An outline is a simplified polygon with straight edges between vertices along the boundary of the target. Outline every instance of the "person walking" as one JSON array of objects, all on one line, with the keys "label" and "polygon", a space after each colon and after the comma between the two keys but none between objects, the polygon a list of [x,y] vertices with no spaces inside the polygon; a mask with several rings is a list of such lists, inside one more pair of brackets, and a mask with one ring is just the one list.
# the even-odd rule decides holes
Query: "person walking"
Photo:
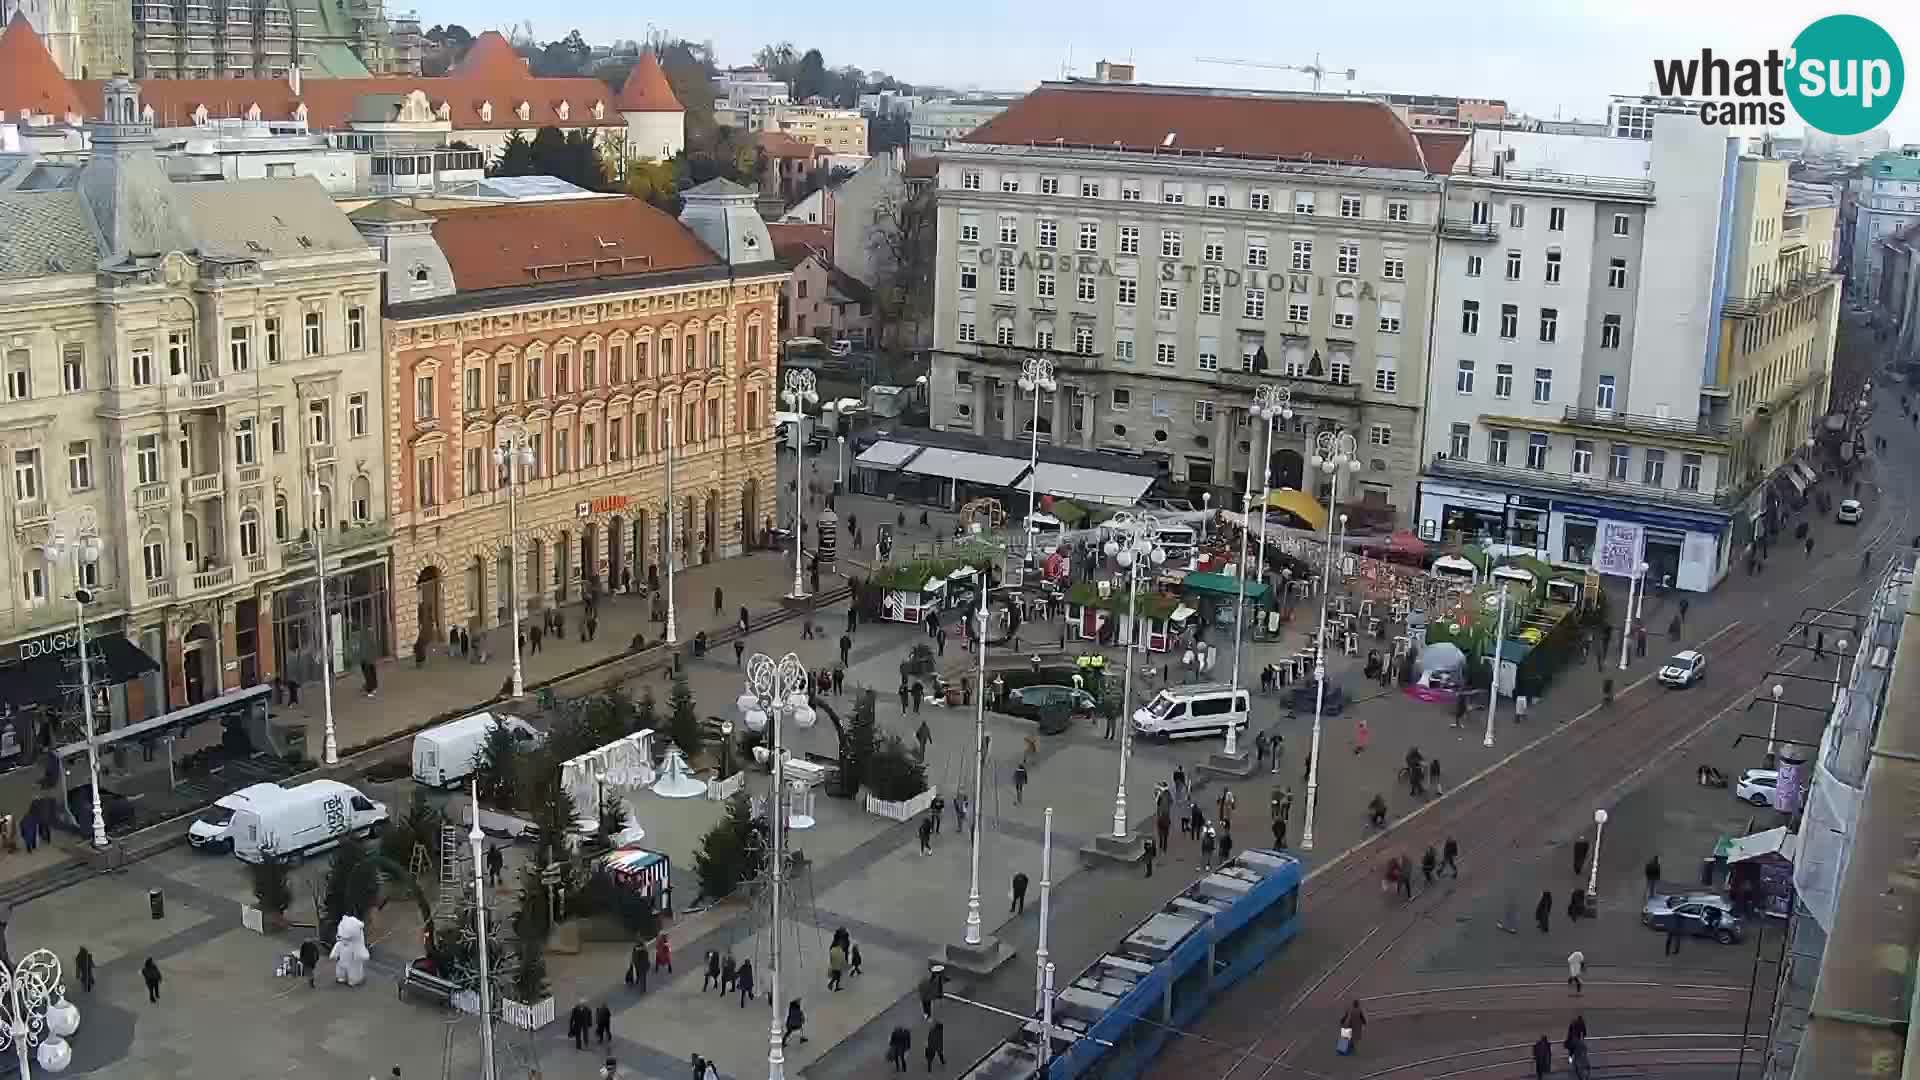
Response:
[{"label": "person walking", "polygon": [[1533,1046],[1532,1053],[1536,1076],[1536,1080],[1546,1080],[1552,1070],[1552,1050],[1550,1038],[1543,1034]]},{"label": "person walking", "polygon": [[734,991],[738,974],[738,964],[732,953],[728,952],[722,958],[720,989],[723,997],[729,995]]},{"label": "person walking", "polygon": [[802,1044],[810,1040],[803,1033],[805,1018],[800,999],[796,997],[789,1002],[782,1039],[783,1049],[797,1034]]},{"label": "person walking", "polygon": [[83,946],[78,951],[75,961],[76,969],[83,992],[91,993],[95,985],[95,961],[93,956],[87,948]]},{"label": "person walking", "polygon": [[1585,873],[1587,860],[1590,849],[1590,842],[1583,836],[1577,838],[1573,846],[1574,874],[1577,877]]},{"label": "person walking", "polygon": [[626,973],[626,981],[628,985],[637,985],[639,992],[645,994],[647,987],[647,977],[650,967],[649,953],[645,941],[636,941],[631,949],[629,968]]},{"label": "person walking", "polygon": [[857,977],[862,973],[863,965],[861,950],[858,943],[850,944],[849,955],[849,975]]},{"label": "person walking", "polygon": [[926,1032],[924,1054],[926,1061],[927,1072],[931,1073],[936,1056],[943,1068],[947,1063],[944,1053],[944,1025],[942,1021],[934,1020]]},{"label": "person walking", "polygon": [[737,669],[743,668],[743,659],[746,646],[744,640],[736,639],[733,644],[736,657],[736,665]]},{"label": "person walking", "polygon": [[1218,830],[1219,856],[1220,865],[1224,866],[1230,861],[1233,844],[1230,822],[1223,821]]},{"label": "person walking", "polygon": [[489,847],[486,854],[486,869],[490,886],[496,888],[500,885],[504,864],[504,856],[499,846],[495,845]]},{"label": "person walking", "polygon": [[1200,843],[1203,869],[1209,870],[1213,869],[1213,862],[1216,843],[1216,833],[1211,825],[1206,825],[1200,831]]},{"label": "person walking", "polygon": [[1357,1051],[1367,1020],[1359,999],[1354,999],[1339,1019],[1343,1036],[1347,1041],[1349,1053]]},{"label": "person walking", "polygon": [[1016,872],[1011,879],[1009,913],[1024,914],[1024,903],[1029,881],[1028,876],[1023,872]]},{"label": "person walking", "polygon": [[146,957],[141,969],[143,980],[147,988],[150,1002],[157,1003],[160,999],[160,989],[162,981],[162,972],[152,957]]},{"label": "person walking", "polygon": [[1223,788],[1216,801],[1217,820],[1224,826],[1230,822],[1231,815],[1237,804],[1235,797],[1230,788]]},{"label": "person walking", "polygon": [[750,628],[750,613],[747,605],[742,605],[739,609],[737,621],[737,626],[741,634],[744,635],[748,633]]},{"label": "person walking", "polygon": [[1155,842],[1152,838],[1148,838],[1143,845],[1145,877],[1152,878],[1155,858],[1158,852]]},{"label": "person walking", "polygon": [[933,832],[933,823],[930,816],[923,815],[918,828],[918,833],[920,848],[920,853],[924,856],[930,856],[932,852],[931,840]]},{"label": "person walking", "polygon": [[1421,865],[1423,876],[1423,883],[1425,887],[1431,887],[1435,879],[1435,874],[1439,861],[1435,850],[1430,844],[1424,852]]},{"label": "person walking", "polygon": [[587,1049],[593,1018],[592,1012],[584,1000],[580,1000],[569,1012],[568,1027],[567,1033],[574,1043],[576,1050],[583,1050]]},{"label": "person walking", "polygon": [[1449,836],[1444,843],[1442,854],[1442,864],[1445,870],[1454,878],[1458,878],[1457,860],[1459,849],[1458,843],[1453,837]]},{"label": "person walking", "polygon": [[1586,1043],[1587,1032],[1583,1016],[1577,1016],[1570,1024],[1565,1046],[1573,1075],[1578,1080],[1588,1080],[1590,1073]]},{"label": "person walking", "polygon": [[1024,761],[1016,765],[1013,774],[1013,781],[1017,806],[1023,804],[1023,798],[1024,790],[1028,780],[1027,765]]},{"label": "person walking", "polygon": [[1580,950],[1576,949],[1567,956],[1568,973],[1567,981],[1577,996],[1583,992],[1583,978],[1585,970],[1585,960],[1584,953]]},{"label": "person walking", "polygon": [[609,1005],[603,1001],[596,1009],[594,1015],[594,1030],[596,1043],[604,1048],[611,1042],[611,1025],[612,1015]]},{"label": "person walking", "polygon": [[887,1057],[893,1072],[902,1073],[907,1071],[907,1058],[911,1044],[911,1032],[905,1025],[897,1025],[890,1034]]},{"label": "person walking", "polygon": [[1550,919],[1553,905],[1551,891],[1543,891],[1536,906],[1535,915],[1535,920],[1540,932],[1547,933],[1550,929]]},{"label": "person walking", "polygon": [[[310,988],[315,987],[315,975],[320,955],[320,949],[318,943],[310,938],[301,943],[298,953],[302,969]],[[91,989],[90,984],[83,988]],[[83,985],[89,980],[83,979]],[[91,961],[89,956],[89,967]]]},{"label": "person walking", "polygon": [[671,952],[668,934],[662,933],[656,937],[653,962],[655,969],[668,973],[672,973]]},{"label": "person walking", "polygon": [[1666,937],[1663,947],[1663,956],[1677,955],[1680,951],[1682,934],[1679,920],[1676,918],[1669,921],[1666,927]]},{"label": "person walking", "polygon": [[701,993],[705,993],[712,988],[721,986],[723,971],[720,955],[717,950],[709,949],[706,955],[706,961]]},{"label": "person walking", "polygon": [[723,613],[724,608],[723,591],[721,587],[716,586],[713,591],[713,615],[718,616]]},{"label": "person walking", "polygon": [[1155,828],[1160,850],[1167,850],[1171,826],[1171,815],[1169,807],[1163,805],[1156,811]]},{"label": "person walking", "polygon": [[847,961],[847,950],[843,945],[835,944],[830,948],[828,956],[828,986],[830,991],[837,992],[841,989],[841,983],[843,979]]},{"label": "person walking", "polygon": [[1410,900],[1413,895],[1412,863],[1409,857],[1403,853],[1398,858],[1398,879],[1403,900]]},{"label": "person walking", "polygon": [[924,1018],[930,1022],[933,1018],[932,1005],[939,993],[936,981],[939,976],[929,971],[926,977],[922,979],[918,987],[918,995]]},{"label": "person walking", "polygon": [[1656,855],[1648,860],[1644,868],[1644,874],[1647,885],[1646,897],[1651,898],[1655,893],[1661,873],[1661,867],[1658,856]]},{"label": "person walking", "polygon": [[750,999],[754,998],[754,973],[751,959],[741,960],[736,979],[739,1007],[743,1010]]},{"label": "person walking", "polygon": [[1445,794],[1442,780],[1441,765],[1437,757],[1430,760],[1428,764],[1429,785],[1436,798]]}]

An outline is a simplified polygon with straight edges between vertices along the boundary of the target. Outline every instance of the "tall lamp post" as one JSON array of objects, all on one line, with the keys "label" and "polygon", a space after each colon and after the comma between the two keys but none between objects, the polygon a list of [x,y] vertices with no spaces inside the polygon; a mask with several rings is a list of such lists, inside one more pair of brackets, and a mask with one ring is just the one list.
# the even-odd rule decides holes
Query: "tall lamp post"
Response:
[{"label": "tall lamp post", "polygon": [[811,728],[817,719],[808,699],[809,673],[797,656],[790,652],[777,661],[766,654],[756,653],[746,660],[746,689],[737,700],[747,730],[757,732],[771,728],[772,749],[769,806],[771,851],[770,988],[771,1012],[768,1059],[768,1080],[784,1080],[784,1011],[780,981],[781,951],[781,898],[784,876],[784,838],[786,829],[783,784],[784,762],[781,735],[783,713],[802,729]]},{"label": "tall lamp post", "polygon": [[1037,511],[1037,454],[1039,431],[1040,399],[1042,392],[1053,393],[1057,388],[1054,363],[1046,357],[1034,356],[1024,360],[1018,382],[1020,389],[1033,395],[1033,412],[1031,421],[1030,464],[1028,478],[1029,510],[1023,532],[1027,558],[1031,559],[1038,529],[1033,517]]},{"label": "tall lamp post", "polygon": [[327,567],[324,552],[324,538],[329,517],[322,502],[323,494],[317,465],[308,462],[312,511],[312,531],[315,547],[320,659],[324,722],[324,764],[332,765],[338,764],[338,747],[334,715],[332,686],[334,674],[329,611],[326,590]]},{"label": "tall lamp post", "polygon": [[66,1039],[77,1031],[80,1018],[78,1009],[66,999],[58,958],[49,950],[38,948],[10,969],[0,967],[0,1011],[4,1011],[6,1024],[0,1031],[0,1051],[11,1049],[16,1055],[21,1080],[30,1080],[33,1057],[48,1073],[63,1073],[71,1061],[71,1048]]},{"label": "tall lamp post", "polygon": [[98,532],[96,511],[90,506],[76,506],[55,516],[44,551],[51,563],[72,558],[73,599],[75,604],[75,631],[92,803],[92,843],[95,848],[105,848],[109,844],[105,825],[100,784],[91,677],[87,646],[85,607],[95,596],[86,582],[86,568],[96,566],[102,554],[102,542]]},{"label": "tall lamp post", "polygon": [[1597,885],[1600,860],[1602,834],[1609,817],[1608,812],[1604,809],[1595,809],[1593,816],[1595,827],[1595,833],[1591,855],[1592,860],[1587,891],[1587,900],[1590,907],[1597,907]]},{"label": "tall lamp post", "polygon": [[[1236,700],[1242,659],[1242,645],[1245,622],[1245,585],[1249,575],[1264,581],[1264,556],[1267,501],[1270,479],[1267,463],[1271,451],[1272,419],[1284,413],[1290,417],[1290,390],[1281,386],[1263,385],[1256,389],[1250,414],[1261,419],[1267,432],[1265,446],[1258,446],[1258,440],[1250,436],[1245,484],[1242,504],[1243,520],[1240,550],[1231,686]],[[1257,445],[1262,476],[1260,512],[1260,563],[1250,568],[1247,562],[1249,541],[1252,530],[1254,465]],[[1229,757],[1238,757],[1237,726],[1229,724],[1223,754]]]},{"label": "tall lamp post", "polygon": [[1498,684],[1503,648],[1508,596],[1508,586],[1503,580],[1499,585],[1498,609],[1493,657],[1493,665],[1490,682],[1486,729],[1483,746],[1489,748],[1494,745],[1494,729],[1499,689]]},{"label": "tall lamp post", "polygon": [[1126,665],[1123,680],[1119,777],[1113,821],[1113,839],[1124,842],[1130,834],[1126,805],[1126,779],[1133,728],[1131,687],[1135,664],[1135,653],[1140,635],[1137,614],[1137,596],[1143,572],[1165,563],[1167,553],[1157,542],[1161,522],[1152,515],[1123,511],[1105,523],[1110,536],[1102,549],[1128,572],[1128,611]]},{"label": "tall lamp post", "polygon": [[1784,685],[1775,682],[1770,689],[1772,705],[1765,764],[1769,768],[1775,767],[1777,759],[1777,735],[1778,711],[1784,691]]},{"label": "tall lamp post", "polygon": [[666,504],[664,522],[665,541],[664,548],[666,567],[666,611],[665,642],[670,647],[677,644],[677,620],[675,583],[674,534],[677,515],[673,495],[674,420],[672,408],[665,409],[665,494]]},{"label": "tall lamp post", "polygon": [[[1262,485],[1260,503],[1260,523],[1257,554],[1255,565],[1264,579],[1267,532],[1267,519],[1272,487],[1271,446],[1276,428],[1281,424],[1292,422],[1291,389],[1283,386],[1263,386],[1256,393],[1252,412],[1265,421],[1267,454],[1262,460]],[[1287,585],[1286,579],[1291,571],[1283,571],[1283,587]]]},{"label": "tall lamp post", "polygon": [[[1327,620],[1332,564],[1334,517],[1330,514],[1327,526],[1328,534],[1322,581],[1319,620],[1316,636],[1314,679],[1316,683],[1315,710],[1311,737],[1306,805],[1301,845],[1304,850],[1313,850],[1313,831],[1320,764],[1326,672]],[[1325,430],[1315,437],[1313,465],[1328,475],[1330,486],[1330,506],[1338,506],[1341,476],[1359,473],[1360,465],[1357,457],[1358,445],[1354,436],[1342,430]]]},{"label": "tall lamp post", "polygon": [[493,1021],[487,935],[487,895],[485,879],[484,835],[479,824],[481,815],[476,778],[471,787],[472,823],[468,834],[474,870],[476,949],[481,1035],[481,1080],[494,1080],[496,1073],[492,1025]]},{"label": "tall lamp post", "polygon": [[1633,635],[1632,631],[1636,616],[1635,600],[1638,589],[1642,605],[1644,601],[1645,580],[1650,568],[1646,562],[1640,562],[1634,577],[1630,579],[1629,594],[1623,627],[1622,648],[1619,666],[1621,671],[1627,670],[1629,653]]},{"label": "tall lamp post", "polygon": [[979,605],[976,615],[978,631],[975,742],[973,806],[975,811],[971,816],[970,843],[970,883],[963,941],[970,947],[982,944],[982,928],[980,882],[980,861],[981,847],[980,812],[986,743],[984,716],[987,691],[985,678],[989,621],[986,573],[980,572],[978,584]]},{"label": "tall lamp post", "polygon": [[806,405],[818,402],[815,374],[810,370],[790,369],[786,373],[782,398],[797,413],[793,426],[796,457],[795,496],[796,500],[795,559],[795,573],[793,590],[789,595],[790,599],[803,599],[807,597],[802,575],[802,568],[805,498],[805,484],[803,472],[804,434],[801,421],[806,417]]},{"label": "tall lamp post", "polygon": [[1835,663],[1835,673],[1830,700],[1830,704],[1838,704],[1842,693],[1841,673],[1844,666],[1846,654],[1850,644],[1850,640],[1842,635],[1837,644]]},{"label": "tall lamp post", "polygon": [[524,695],[524,687],[520,624],[521,617],[520,572],[519,564],[521,557],[517,510],[526,472],[535,462],[529,434],[522,421],[512,417],[504,423],[508,440],[493,449],[493,457],[496,467],[504,471],[506,484],[509,490],[509,548],[513,553],[513,566],[509,573],[508,594],[511,616],[512,661],[511,683],[512,695],[517,700]]}]

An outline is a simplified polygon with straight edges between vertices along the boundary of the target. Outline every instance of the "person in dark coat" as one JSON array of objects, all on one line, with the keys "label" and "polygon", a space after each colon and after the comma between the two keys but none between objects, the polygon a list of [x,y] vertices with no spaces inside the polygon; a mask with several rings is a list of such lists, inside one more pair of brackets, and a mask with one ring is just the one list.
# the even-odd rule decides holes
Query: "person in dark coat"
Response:
[{"label": "person in dark coat", "polygon": [[905,1025],[898,1025],[892,1031],[889,1038],[888,1061],[893,1067],[891,1071],[898,1073],[907,1071],[907,1058],[911,1044],[911,1032]]},{"label": "person in dark coat", "polygon": [[1535,918],[1540,931],[1544,933],[1549,932],[1552,907],[1552,896],[1550,891],[1543,891],[1536,907]]},{"label": "person in dark coat", "polygon": [[1029,882],[1028,876],[1023,872],[1016,872],[1011,879],[1010,902],[1009,913],[1017,913],[1024,914],[1024,902]]},{"label": "person in dark coat", "polygon": [[733,955],[729,952],[722,958],[721,975],[721,992],[724,996],[730,994],[734,991],[738,973],[738,965]]},{"label": "person in dark coat", "polygon": [[148,990],[150,1002],[157,1003],[160,999],[160,989],[162,981],[162,973],[153,958],[147,957],[142,966],[142,976]]},{"label": "person in dark coat", "polygon": [[503,870],[504,858],[500,848],[496,846],[490,846],[487,851],[486,858],[486,869],[490,886],[498,888]]},{"label": "person in dark coat", "polygon": [[1340,1018],[1340,1026],[1351,1030],[1351,1049],[1357,1051],[1360,1044],[1362,1033],[1367,1021],[1359,999],[1354,999],[1350,1005]]},{"label": "person in dark coat", "polygon": [[739,995],[739,1007],[745,1009],[747,1002],[754,996],[754,974],[751,959],[741,961],[737,972],[735,984]]},{"label": "person in dark coat", "polygon": [[596,1042],[603,1047],[611,1042],[611,1024],[612,1014],[609,1006],[604,1001],[596,1009],[594,1015],[594,1030]]},{"label": "person in dark coat", "polygon": [[723,969],[720,956],[717,950],[708,950],[705,969],[703,976],[702,993],[722,984]]},{"label": "person in dark coat", "polygon": [[578,1051],[587,1049],[593,1021],[592,1011],[584,1000],[579,1002],[570,1010],[568,1024],[568,1034]]},{"label": "person in dark coat", "polygon": [[95,984],[95,962],[93,956],[88,949],[83,946],[79,950],[76,956],[76,968],[83,992],[91,993]]},{"label": "person in dark coat", "polygon": [[304,940],[299,949],[299,959],[310,988],[315,987],[315,974],[320,956],[320,951],[318,943],[311,939]]},{"label": "person in dark coat", "polygon": [[803,1033],[805,1018],[799,998],[794,998],[788,1004],[782,1041],[783,1048],[797,1035],[803,1044],[810,1040]]},{"label": "person in dark coat", "polygon": [[639,992],[645,993],[647,988],[647,978],[651,965],[646,942],[636,942],[631,949],[630,963],[626,976],[627,985],[637,985]]},{"label": "person in dark coat", "polygon": [[1533,1046],[1533,1060],[1536,1073],[1536,1080],[1545,1080],[1550,1074],[1552,1070],[1552,1062],[1551,1043],[1548,1036],[1542,1035]]},{"label": "person in dark coat", "polygon": [[1585,895],[1584,889],[1574,889],[1569,896],[1567,914],[1570,921],[1577,921],[1586,914]]},{"label": "person in dark coat", "polygon": [[1647,884],[1647,897],[1651,897],[1656,890],[1662,871],[1657,854],[1648,860],[1643,869]]},{"label": "person in dark coat", "polygon": [[936,1056],[943,1067],[947,1064],[944,1054],[944,1024],[936,1019],[930,1026],[926,1034],[925,1048],[924,1052],[926,1061],[927,1071],[931,1073]]}]

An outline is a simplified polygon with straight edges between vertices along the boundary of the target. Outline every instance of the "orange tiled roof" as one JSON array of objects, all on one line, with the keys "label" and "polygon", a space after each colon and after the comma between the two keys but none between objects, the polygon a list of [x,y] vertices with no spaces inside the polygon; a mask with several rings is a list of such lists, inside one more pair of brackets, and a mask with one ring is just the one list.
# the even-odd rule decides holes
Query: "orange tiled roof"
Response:
[{"label": "orange tiled roof", "polygon": [[639,60],[627,76],[616,101],[617,109],[630,112],[681,112],[683,109],[653,52],[642,52]]},{"label": "orange tiled roof", "polygon": [[529,64],[498,31],[488,30],[477,36],[462,59],[448,72],[451,77],[490,80],[524,78],[531,78]]},{"label": "orange tiled roof", "polygon": [[[156,126],[190,126],[195,109],[203,105],[211,117],[239,117],[257,103],[264,121],[291,120],[302,103],[308,108],[308,125],[315,130],[344,129],[353,115],[356,103],[367,95],[402,95],[419,89],[434,109],[445,103],[455,130],[529,130],[544,126],[577,127],[623,127],[607,84],[592,78],[540,78],[524,75],[506,78],[443,77],[394,77],[339,79],[305,78],[297,96],[282,79],[149,80],[139,84],[143,103],[153,106]],[[70,83],[89,117],[100,116],[103,80],[74,80]],[[592,110],[595,103],[604,104],[603,118],[595,120]],[[516,114],[523,101],[530,108],[526,120]],[[491,103],[490,118],[483,118],[482,105]],[[558,107],[568,104],[568,117],[562,120]]]},{"label": "orange tiled roof", "polygon": [[49,114],[59,117],[83,112],[79,99],[21,10],[16,12],[0,36],[0,111],[12,118],[29,109],[36,115]]},{"label": "orange tiled roof", "polygon": [[1424,169],[1415,135],[1385,102],[1366,98],[1274,94],[1137,85],[1047,83],[959,141],[966,143],[1022,145],[1060,142],[1156,153],[1219,153],[1408,169]]},{"label": "orange tiled roof", "polygon": [[612,196],[602,198],[434,210],[433,236],[448,260],[457,288],[463,292],[563,281],[678,270],[717,265],[719,260],[694,234],[673,217],[634,197]]},{"label": "orange tiled roof", "polygon": [[831,153],[827,148],[808,143],[786,132],[776,131],[764,131],[756,134],[755,138],[756,146],[772,157],[781,158],[810,158]]},{"label": "orange tiled roof", "polygon": [[1424,131],[1416,133],[1415,137],[1421,147],[1429,173],[1436,174],[1450,173],[1471,135],[1465,132],[1446,132]]},{"label": "orange tiled roof", "polygon": [[828,261],[833,247],[831,227],[823,224],[801,223],[768,223],[767,228],[777,256],[783,261],[797,264],[810,254],[820,253],[824,261]]}]

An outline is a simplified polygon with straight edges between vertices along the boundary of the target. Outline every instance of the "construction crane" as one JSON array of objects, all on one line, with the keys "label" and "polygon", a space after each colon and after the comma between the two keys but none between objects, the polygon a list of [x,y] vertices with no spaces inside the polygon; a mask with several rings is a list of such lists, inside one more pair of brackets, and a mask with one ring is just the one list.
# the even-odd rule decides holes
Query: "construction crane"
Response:
[{"label": "construction crane", "polygon": [[1320,54],[1316,52],[1313,63],[1306,65],[1292,65],[1232,58],[1195,57],[1196,62],[1296,72],[1311,75],[1313,82],[1312,89],[1316,93],[1321,92],[1324,79],[1330,75],[1342,77],[1350,82],[1355,79],[1357,73],[1355,68],[1329,69],[1322,64]]}]

